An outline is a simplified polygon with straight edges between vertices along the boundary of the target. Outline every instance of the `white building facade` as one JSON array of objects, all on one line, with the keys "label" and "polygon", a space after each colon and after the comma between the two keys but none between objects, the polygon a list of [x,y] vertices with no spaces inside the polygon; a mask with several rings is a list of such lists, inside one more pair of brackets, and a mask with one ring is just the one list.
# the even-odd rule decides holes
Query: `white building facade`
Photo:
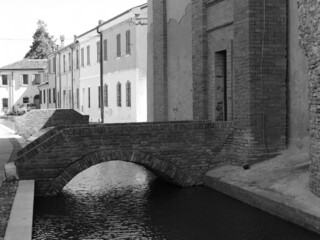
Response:
[{"label": "white building facade", "polygon": [[[65,47],[63,45],[63,37],[61,43],[62,47],[48,56],[48,65],[47,82],[41,85],[41,91],[42,101],[41,108],[67,108],[74,109],[82,114],[89,115],[89,121],[94,122],[114,123],[121,122],[140,122],[147,121],[147,84],[146,79],[147,57],[147,3],[133,8],[105,22],[100,21],[98,26],[78,36],[76,35],[73,43]],[[53,100],[53,92],[55,92],[55,100]]]},{"label": "white building facade", "polygon": [[38,87],[44,78],[44,74],[47,64],[47,60],[24,59],[22,60],[8,65],[0,68],[0,114],[9,113],[15,113],[17,109],[29,103],[34,103],[40,109],[40,96]]}]

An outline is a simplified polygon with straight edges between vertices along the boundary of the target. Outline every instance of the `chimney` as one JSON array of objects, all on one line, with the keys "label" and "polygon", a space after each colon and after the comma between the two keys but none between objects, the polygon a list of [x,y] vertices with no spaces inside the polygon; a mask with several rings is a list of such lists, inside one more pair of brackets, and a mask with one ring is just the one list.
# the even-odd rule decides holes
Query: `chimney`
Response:
[{"label": "chimney", "polygon": [[98,23],[98,25],[101,25],[103,22],[103,20],[99,20]]},{"label": "chimney", "polygon": [[74,35],[74,41],[75,43],[77,39],[77,35]]},{"label": "chimney", "polygon": [[64,44],[65,36],[63,35],[60,36],[61,44],[61,48],[65,47],[64,46]]}]

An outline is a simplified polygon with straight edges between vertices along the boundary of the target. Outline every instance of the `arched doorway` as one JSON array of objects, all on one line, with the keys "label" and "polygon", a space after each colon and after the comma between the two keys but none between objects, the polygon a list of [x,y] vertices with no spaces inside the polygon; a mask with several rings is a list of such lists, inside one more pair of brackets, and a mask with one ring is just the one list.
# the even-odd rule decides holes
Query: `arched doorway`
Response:
[{"label": "arched doorway", "polygon": [[33,101],[33,102],[36,106],[37,109],[40,109],[40,96],[39,95],[35,95]]}]

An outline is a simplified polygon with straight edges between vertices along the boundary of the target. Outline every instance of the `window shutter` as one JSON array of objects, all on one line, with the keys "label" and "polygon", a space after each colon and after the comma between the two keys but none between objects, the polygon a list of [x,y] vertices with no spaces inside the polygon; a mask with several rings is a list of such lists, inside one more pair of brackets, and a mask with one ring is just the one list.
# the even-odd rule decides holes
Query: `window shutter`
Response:
[{"label": "window shutter", "polygon": [[23,75],[21,73],[19,81],[19,85],[23,85]]}]

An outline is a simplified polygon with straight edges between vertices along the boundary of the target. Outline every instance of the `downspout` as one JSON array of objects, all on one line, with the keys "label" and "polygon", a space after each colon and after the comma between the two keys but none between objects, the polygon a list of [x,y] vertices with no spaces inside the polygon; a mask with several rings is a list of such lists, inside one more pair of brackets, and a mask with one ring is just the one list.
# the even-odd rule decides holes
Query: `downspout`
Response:
[{"label": "downspout", "polygon": [[72,89],[71,94],[72,94],[71,96],[72,104],[71,102],[72,106],[72,109],[74,109],[74,87],[73,83],[74,79],[73,78],[74,74],[73,73],[74,69],[73,62],[73,46],[71,46],[71,91]]},{"label": "downspout", "polygon": [[59,107],[61,110],[62,100],[61,85],[61,55],[59,52],[59,94],[60,92],[59,96],[60,94],[59,99],[60,97],[59,102]]},{"label": "downspout", "polygon": [[104,110],[103,93],[103,36],[101,31],[99,31],[99,27],[97,27],[97,31],[100,36],[100,101],[101,119],[101,123],[104,123]]},{"label": "downspout", "polygon": [[58,98],[57,97],[57,66],[56,61],[57,63],[56,54],[54,58],[55,62],[54,64],[55,68],[54,70],[55,76],[55,108],[56,110],[58,106],[57,103]]},{"label": "downspout", "polygon": [[[11,89],[9,85],[9,97],[10,103],[8,103],[9,106],[9,104],[11,105],[10,108],[13,113],[14,111],[14,73],[12,70],[12,76],[11,85]],[[10,85],[10,80],[9,83]],[[10,96],[11,94],[11,98]],[[19,80],[20,82],[20,79]]]}]

